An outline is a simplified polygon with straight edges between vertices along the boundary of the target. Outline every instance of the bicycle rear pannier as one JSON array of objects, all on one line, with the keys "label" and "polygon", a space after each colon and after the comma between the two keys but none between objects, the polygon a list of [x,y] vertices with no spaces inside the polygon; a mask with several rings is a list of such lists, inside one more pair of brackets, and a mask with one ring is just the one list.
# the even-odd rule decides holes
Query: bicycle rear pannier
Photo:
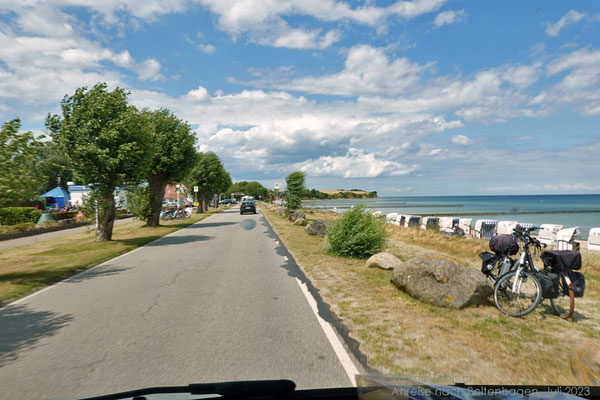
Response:
[{"label": "bicycle rear pannier", "polygon": [[558,280],[559,278],[557,274],[544,270],[543,270],[536,273],[535,276],[540,283],[542,291],[542,298],[547,299],[554,299],[558,297],[559,290],[558,289]]},{"label": "bicycle rear pannier", "polygon": [[583,297],[585,288],[585,278],[583,274],[583,273],[576,272],[572,271],[569,271],[568,275],[573,284],[574,297]]},{"label": "bicycle rear pannier", "polygon": [[579,252],[568,250],[555,250],[553,251],[547,251],[541,254],[541,258],[545,266],[549,268],[552,272],[556,272],[558,273],[564,270],[579,270],[581,267],[581,255]]},{"label": "bicycle rear pannier", "polygon": [[482,260],[482,267],[481,269],[482,273],[486,274],[486,275],[490,273],[493,269],[495,265],[496,257],[496,256],[491,253],[487,252],[483,252],[479,254],[479,256]]},{"label": "bicycle rear pannier", "polygon": [[498,235],[491,238],[489,245],[490,249],[494,252],[498,254],[505,255],[513,255],[517,254],[519,250],[519,246],[515,239],[511,236]]}]

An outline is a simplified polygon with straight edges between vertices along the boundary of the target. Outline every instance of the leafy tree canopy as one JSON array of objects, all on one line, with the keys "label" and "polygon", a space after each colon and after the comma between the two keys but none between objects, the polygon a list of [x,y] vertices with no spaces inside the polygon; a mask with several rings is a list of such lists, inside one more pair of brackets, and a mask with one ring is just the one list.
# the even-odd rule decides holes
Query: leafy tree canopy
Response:
[{"label": "leafy tree canopy", "polygon": [[112,191],[115,187],[138,183],[145,178],[151,161],[152,150],[150,136],[150,129],[145,118],[132,106],[127,103],[128,92],[118,87],[110,93],[105,83],[99,83],[89,90],[85,87],[77,89],[73,96],[65,96],[61,104],[62,118],[56,115],[48,116],[46,124],[54,140],[69,158],[74,171],[74,178],[83,184],[95,184],[94,188],[103,192]]},{"label": "leafy tree canopy", "polygon": [[18,133],[21,126],[20,119],[17,118],[4,124],[0,133],[0,206],[13,205],[22,201],[31,199],[36,197],[40,194],[36,182],[33,165],[43,145],[40,141],[35,138],[32,132]]},{"label": "leafy tree canopy", "polygon": [[186,180],[187,187],[199,186],[199,193],[205,198],[210,195],[225,192],[232,184],[230,175],[225,169],[219,157],[213,152],[208,152],[204,153],[197,153],[194,165]]},{"label": "leafy tree canopy", "polygon": [[304,187],[304,183],[306,175],[303,171],[297,171],[290,174],[286,177],[287,191],[287,210],[295,210],[300,208],[301,202],[306,191],[306,188]]}]

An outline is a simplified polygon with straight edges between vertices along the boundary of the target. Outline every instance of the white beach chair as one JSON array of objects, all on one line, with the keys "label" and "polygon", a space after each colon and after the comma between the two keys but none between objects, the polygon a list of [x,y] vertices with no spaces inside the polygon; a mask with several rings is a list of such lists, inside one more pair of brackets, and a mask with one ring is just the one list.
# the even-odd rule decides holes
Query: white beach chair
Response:
[{"label": "white beach chair", "polygon": [[541,224],[540,229],[538,235],[538,240],[542,243],[548,246],[555,246],[556,242],[556,238],[557,232],[563,228],[563,225],[551,224]]},{"label": "white beach chair", "polygon": [[439,219],[439,229],[441,232],[448,233],[453,233],[453,223],[455,219],[454,217],[442,217],[440,218]]},{"label": "white beach chair", "polygon": [[494,236],[497,224],[497,220],[477,220],[475,224],[474,232],[476,238],[484,238],[488,239]]},{"label": "white beach chair", "polygon": [[470,235],[471,231],[471,227],[470,225],[472,221],[472,219],[470,218],[463,218],[459,219],[459,228],[463,231],[465,235]]},{"label": "white beach chair", "polygon": [[421,220],[421,218],[420,216],[416,216],[410,215],[411,216],[407,216],[405,222],[405,227],[412,228],[418,228]]},{"label": "white beach chair", "polygon": [[565,228],[558,231],[556,235],[557,246],[557,250],[574,250],[574,247],[577,247],[574,240],[575,236],[578,232],[578,227],[573,227],[571,228]]},{"label": "white beach chair", "polygon": [[401,226],[400,221],[402,220],[403,216],[400,214],[398,214],[395,219],[393,223],[393,224],[397,226]]},{"label": "white beach chair", "polygon": [[399,214],[397,218],[398,224],[399,226],[404,227],[404,226],[406,219],[406,215],[400,214]]},{"label": "white beach chair", "polygon": [[592,228],[589,233],[587,249],[590,251],[600,251],[600,228]]},{"label": "white beach chair", "polygon": [[424,230],[431,229],[437,229],[438,227],[438,217],[423,217],[421,220],[420,229]]},{"label": "white beach chair", "polygon": [[388,213],[386,216],[386,223],[391,224],[395,223],[394,222],[396,217],[397,217],[398,213]]},{"label": "white beach chair", "polygon": [[518,221],[499,221],[497,225],[497,234],[500,235],[511,235],[513,232],[514,228],[516,228],[518,224]]}]

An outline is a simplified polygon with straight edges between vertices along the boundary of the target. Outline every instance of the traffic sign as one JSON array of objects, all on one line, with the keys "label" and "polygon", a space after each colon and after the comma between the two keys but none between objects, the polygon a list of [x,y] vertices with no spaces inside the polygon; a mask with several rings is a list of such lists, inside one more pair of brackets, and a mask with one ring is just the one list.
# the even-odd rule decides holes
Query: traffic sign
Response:
[{"label": "traffic sign", "polygon": [[279,185],[281,184],[277,183],[275,185],[275,189],[279,189]]},{"label": "traffic sign", "polygon": [[199,191],[199,187],[198,186],[194,186],[193,190],[197,193]]}]

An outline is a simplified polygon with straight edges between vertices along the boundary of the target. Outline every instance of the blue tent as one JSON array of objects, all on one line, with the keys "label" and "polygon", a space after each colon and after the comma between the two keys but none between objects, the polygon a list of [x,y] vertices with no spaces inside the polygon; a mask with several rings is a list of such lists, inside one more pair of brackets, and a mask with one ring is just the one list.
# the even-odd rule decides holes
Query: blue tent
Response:
[{"label": "blue tent", "polygon": [[40,198],[45,198],[47,206],[55,206],[62,207],[68,204],[70,198],[69,194],[66,190],[61,187],[57,187],[40,196]]}]

